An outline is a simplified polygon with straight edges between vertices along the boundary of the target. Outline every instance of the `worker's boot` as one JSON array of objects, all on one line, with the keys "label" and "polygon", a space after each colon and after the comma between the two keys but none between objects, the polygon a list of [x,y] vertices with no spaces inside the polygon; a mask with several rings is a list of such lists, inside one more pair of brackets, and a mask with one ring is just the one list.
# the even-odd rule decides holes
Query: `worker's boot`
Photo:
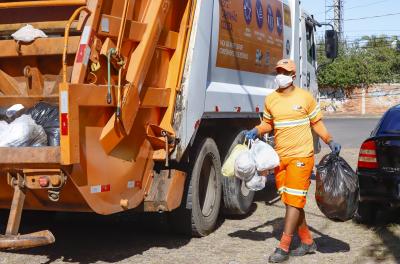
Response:
[{"label": "worker's boot", "polygon": [[269,259],[268,259],[270,263],[281,263],[289,259],[289,253],[280,248],[276,248],[275,252],[271,255],[270,255]]},{"label": "worker's boot", "polygon": [[293,256],[304,256],[304,255],[313,253],[317,250],[317,246],[315,242],[313,240],[312,244],[308,245],[304,243],[301,243],[299,247],[291,251],[290,250],[290,255]]}]

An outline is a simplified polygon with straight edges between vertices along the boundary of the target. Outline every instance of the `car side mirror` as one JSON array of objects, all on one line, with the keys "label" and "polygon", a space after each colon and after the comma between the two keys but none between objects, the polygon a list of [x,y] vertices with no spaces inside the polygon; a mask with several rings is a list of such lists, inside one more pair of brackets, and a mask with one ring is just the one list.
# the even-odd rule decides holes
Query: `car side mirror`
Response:
[{"label": "car side mirror", "polygon": [[336,31],[334,30],[326,30],[325,33],[325,53],[327,58],[329,59],[333,59],[337,58],[338,54],[338,36]]}]

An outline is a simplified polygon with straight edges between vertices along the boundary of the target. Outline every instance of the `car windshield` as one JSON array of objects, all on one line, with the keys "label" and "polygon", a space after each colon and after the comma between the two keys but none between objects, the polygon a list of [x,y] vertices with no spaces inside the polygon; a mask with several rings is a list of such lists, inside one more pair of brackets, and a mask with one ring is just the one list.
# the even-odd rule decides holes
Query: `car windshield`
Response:
[{"label": "car windshield", "polygon": [[378,134],[400,134],[400,111],[394,110],[396,111],[391,111],[387,113],[381,123]]}]

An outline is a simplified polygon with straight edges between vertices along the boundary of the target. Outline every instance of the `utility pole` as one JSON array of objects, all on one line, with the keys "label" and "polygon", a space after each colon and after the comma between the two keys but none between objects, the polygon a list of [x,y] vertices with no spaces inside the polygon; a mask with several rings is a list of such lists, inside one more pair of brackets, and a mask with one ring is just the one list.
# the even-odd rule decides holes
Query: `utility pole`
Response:
[{"label": "utility pole", "polygon": [[334,15],[333,22],[335,31],[339,32],[338,33],[339,41],[343,41],[343,0],[333,0],[333,7]]},{"label": "utility pole", "polygon": [[334,27],[335,31],[339,33],[338,34],[339,41],[344,41],[343,23],[344,11],[343,6],[344,0],[325,0],[325,22],[327,23],[331,23]]}]

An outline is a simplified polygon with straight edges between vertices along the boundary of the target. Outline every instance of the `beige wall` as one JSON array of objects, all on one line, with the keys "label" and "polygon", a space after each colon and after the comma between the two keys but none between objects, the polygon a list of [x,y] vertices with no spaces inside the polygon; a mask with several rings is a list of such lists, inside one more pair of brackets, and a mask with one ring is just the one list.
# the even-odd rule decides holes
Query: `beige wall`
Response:
[{"label": "beige wall", "polygon": [[320,102],[321,108],[326,115],[381,115],[390,107],[400,103],[400,84],[377,84],[365,89],[357,88],[347,94],[342,89],[320,89]]}]

